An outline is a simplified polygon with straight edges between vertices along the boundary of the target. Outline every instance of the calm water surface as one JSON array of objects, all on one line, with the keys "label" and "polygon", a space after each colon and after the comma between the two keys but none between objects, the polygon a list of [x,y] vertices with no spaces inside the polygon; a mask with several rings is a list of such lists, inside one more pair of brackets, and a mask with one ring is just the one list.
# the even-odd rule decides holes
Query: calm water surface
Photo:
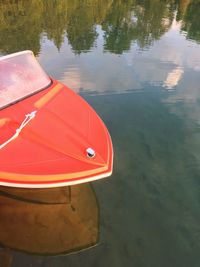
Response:
[{"label": "calm water surface", "polygon": [[33,50],[41,64],[48,74],[65,83],[84,97],[96,110],[104,120],[112,136],[115,154],[114,161],[114,171],[111,178],[93,183],[100,204],[100,242],[97,247],[77,254],[54,257],[31,256],[26,254],[14,252],[12,267],[30,267],[98,266],[173,267],[200,267],[200,94],[200,0],[146,0],[142,1],[132,0],[91,0],[57,1],[34,0],[5,1],[1,0],[0,5],[0,55],[26,49]]}]

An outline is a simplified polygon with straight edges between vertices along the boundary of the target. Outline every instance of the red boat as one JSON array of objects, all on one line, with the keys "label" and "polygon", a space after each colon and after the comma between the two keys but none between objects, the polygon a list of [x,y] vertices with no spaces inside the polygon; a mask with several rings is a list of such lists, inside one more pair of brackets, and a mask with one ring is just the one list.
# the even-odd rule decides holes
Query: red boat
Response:
[{"label": "red boat", "polygon": [[113,152],[111,139],[107,129],[102,121],[92,108],[77,94],[67,87],[59,82],[49,77],[41,68],[31,51],[24,51],[6,56],[0,57],[0,169],[0,185],[13,187],[30,188],[48,188],[52,187],[73,185],[92,181],[109,176],[112,172],[113,156]]}]

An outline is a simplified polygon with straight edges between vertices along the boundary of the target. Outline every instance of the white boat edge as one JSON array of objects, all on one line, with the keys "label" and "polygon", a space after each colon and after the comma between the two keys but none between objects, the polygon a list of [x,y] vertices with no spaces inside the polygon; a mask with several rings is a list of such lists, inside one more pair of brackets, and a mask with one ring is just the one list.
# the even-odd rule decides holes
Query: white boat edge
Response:
[{"label": "white boat edge", "polygon": [[94,181],[105,178],[112,175],[112,171],[110,172],[109,172],[91,177],[80,179],[72,181],[61,182],[44,184],[32,184],[14,183],[4,182],[0,182],[0,186],[4,186],[16,188],[35,188],[39,189],[44,188],[53,188],[58,187],[71,186],[80,184]]}]

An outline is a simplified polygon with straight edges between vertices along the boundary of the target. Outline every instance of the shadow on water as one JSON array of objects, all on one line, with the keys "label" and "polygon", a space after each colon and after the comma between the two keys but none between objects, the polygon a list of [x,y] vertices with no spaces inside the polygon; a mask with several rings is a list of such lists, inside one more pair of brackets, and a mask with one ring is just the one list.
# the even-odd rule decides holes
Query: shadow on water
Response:
[{"label": "shadow on water", "polygon": [[[50,255],[64,254],[81,250],[95,245],[98,241],[99,211],[96,196],[92,187],[89,183],[75,186],[49,189],[20,189],[1,187],[0,192],[0,243],[2,247],[18,250],[30,253]],[[8,249],[0,254],[2,261],[10,262],[9,251]]]}]

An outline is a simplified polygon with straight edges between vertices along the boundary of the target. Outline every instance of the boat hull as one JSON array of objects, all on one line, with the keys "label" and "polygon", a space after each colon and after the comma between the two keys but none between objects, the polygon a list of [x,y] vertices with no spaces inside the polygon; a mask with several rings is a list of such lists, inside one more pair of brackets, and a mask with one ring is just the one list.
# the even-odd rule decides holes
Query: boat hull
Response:
[{"label": "boat hull", "polygon": [[[106,127],[102,121],[92,108],[80,96],[64,85],[53,79],[52,84],[47,88],[39,92],[5,108],[0,111],[0,127],[3,134],[0,138],[1,149],[0,150],[0,185],[6,186],[26,188],[48,188],[62,186],[68,186],[92,181],[106,177],[112,174],[113,152],[111,139]],[[87,148],[94,150],[94,155],[88,155]],[[31,114],[35,114],[31,118]]]}]

